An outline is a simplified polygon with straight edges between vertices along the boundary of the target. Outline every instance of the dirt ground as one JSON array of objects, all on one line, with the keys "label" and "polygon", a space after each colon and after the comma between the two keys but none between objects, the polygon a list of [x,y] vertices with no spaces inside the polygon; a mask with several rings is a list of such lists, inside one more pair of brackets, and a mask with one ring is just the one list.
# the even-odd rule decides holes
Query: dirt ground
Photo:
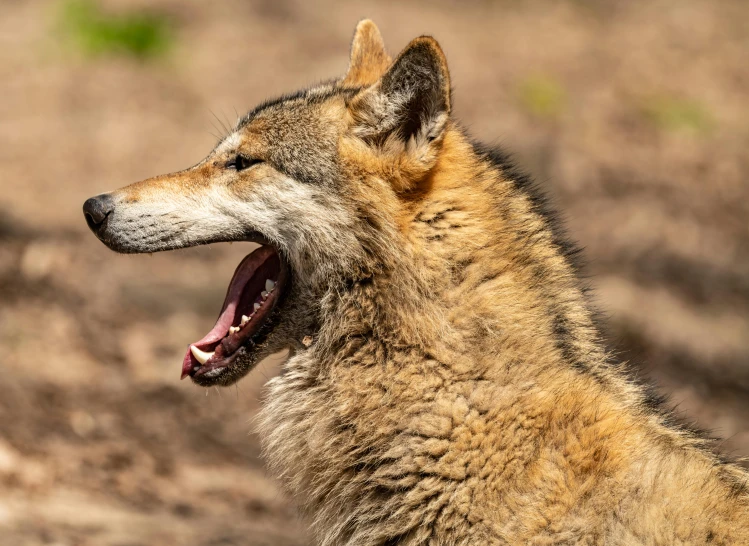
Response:
[{"label": "dirt ground", "polygon": [[233,269],[249,248],[245,245],[218,245],[150,256],[120,256],[109,251],[88,232],[80,209],[85,198],[124,184],[195,163],[214,146],[218,125],[262,100],[345,72],[350,35],[358,18],[373,17],[394,54],[416,35],[430,33],[441,41],[451,66],[456,114],[475,137],[512,149],[519,163],[541,181],[565,213],[570,232],[586,248],[590,277],[613,347],[666,393],[681,419],[710,431],[724,455],[749,457],[749,62],[749,2],[686,0],[639,2],[590,1],[362,2],[121,0],[104,3],[110,13],[139,8],[161,12],[173,23],[172,48],[157,59],[139,59],[117,54],[92,56],[63,43],[58,26],[58,2],[5,0],[0,6],[0,416],[0,542],[4,545],[308,545],[303,521],[264,471],[251,421],[261,402],[263,383],[277,371],[277,363],[265,363],[233,389],[204,391],[178,378],[184,349],[211,328]]}]

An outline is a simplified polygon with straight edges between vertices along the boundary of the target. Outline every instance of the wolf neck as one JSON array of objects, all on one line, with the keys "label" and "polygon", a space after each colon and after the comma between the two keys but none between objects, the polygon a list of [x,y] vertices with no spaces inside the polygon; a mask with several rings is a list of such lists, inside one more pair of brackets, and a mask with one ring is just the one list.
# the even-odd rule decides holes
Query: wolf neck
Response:
[{"label": "wolf neck", "polygon": [[[560,393],[574,384],[580,390],[622,400],[628,385],[614,373],[604,371],[605,354],[600,345],[579,282],[547,219],[537,211],[531,197],[510,176],[488,158],[481,155],[459,131],[451,129],[445,137],[441,155],[430,175],[408,198],[379,205],[399,214],[364,222],[397,238],[388,245],[371,246],[370,253],[387,252],[362,269],[362,274],[323,297],[320,308],[321,328],[313,346],[288,360],[282,375],[270,381],[260,423],[261,437],[269,465],[280,476],[311,517],[323,544],[349,543],[339,538],[352,531],[353,521],[383,521],[400,509],[399,495],[405,495],[419,477],[430,473],[429,437],[437,450],[444,440],[443,421],[470,400],[485,412],[504,396],[551,422],[556,404],[544,389],[550,385]],[[456,462],[440,470],[459,483],[465,468]],[[497,434],[515,426],[509,414],[505,423],[495,415]],[[529,384],[538,394],[526,401]],[[376,186],[367,191],[378,196]],[[395,503],[382,502],[390,495]]]},{"label": "wolf neck", "polygon": [[[592,372],[605,365],[605,356],[571,258],[575,248],[556,234],[554,222],[526,180],[514,174],[501,158],[481,152],[457,129],[448,130],[436,166],[408,195],[401,195],[396,217],[391,219],[400,241],[377,250],[388,254],[378,258],[386,267],[355,285],[348,298],[325,310],[328,317],[345,315],[348,327],[362,329],[356,335],[375,336],[391,346],[419,347],[427,353],[442,348],[454,358],[494,355],[501,351],[505,360],[518,363],[527,370],[529,355],[537,362]],[[341,333],[341,321],[329,331]]]},{"label": "wolf neck", "polygon": [[482,152],[457,130],[451,130],[446,137],[442,154],[434,171],[431,194],[415,212],[412,224],[413,236],[422,240],[424,254],[435,254],[444,259],[451,275],[443,293],[446,309],[452,310],[451,324],[461,331],[474,333],[471,337],[484,350],[502,350],[505,355],[517,350],[516,361],[522,362],[532,355],[564,367],[592,370],[604,364],[605,357],[582,286],[571,259],[577,249],[564,239],[529,180],[516,173],[502,156]]}]

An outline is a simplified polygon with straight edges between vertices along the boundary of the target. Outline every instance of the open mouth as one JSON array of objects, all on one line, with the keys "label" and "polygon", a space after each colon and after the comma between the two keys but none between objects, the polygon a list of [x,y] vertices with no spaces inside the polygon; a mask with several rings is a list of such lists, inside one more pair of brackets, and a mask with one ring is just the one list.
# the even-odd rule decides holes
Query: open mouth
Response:
[{"label": "open mouth", "polygon": [[216,380],[230,371],[237,363],[239,356],[249,351],[273,329],[272,312],[281,300],[288,287],[289,281],[288,270],[278,252],[271,245],[263,245],[244,258],[237,268],[230,283],[221,312],[212,330],[200,340],[190,345],[183,361],[182,372],[182,379],[189,376],[196,380]]}]

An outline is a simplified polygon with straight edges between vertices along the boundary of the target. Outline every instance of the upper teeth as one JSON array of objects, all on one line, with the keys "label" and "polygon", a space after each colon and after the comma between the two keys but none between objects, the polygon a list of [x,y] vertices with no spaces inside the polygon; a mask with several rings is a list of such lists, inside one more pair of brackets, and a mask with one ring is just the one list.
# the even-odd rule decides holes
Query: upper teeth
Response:
[{"label": "upper teeth", "polygon": [[205,352],[199,349],[193,345],[190,345],[190,350],[192,354],[201,364],[205,364],[205,362],[214,356],[214,352]]},{"label": "upper teeth", "polygon": [[267,292],[271,292],[273,289],[275,285],[275,284],[272,280],[268,279],[267,278],[265,285],[265,289]]}]

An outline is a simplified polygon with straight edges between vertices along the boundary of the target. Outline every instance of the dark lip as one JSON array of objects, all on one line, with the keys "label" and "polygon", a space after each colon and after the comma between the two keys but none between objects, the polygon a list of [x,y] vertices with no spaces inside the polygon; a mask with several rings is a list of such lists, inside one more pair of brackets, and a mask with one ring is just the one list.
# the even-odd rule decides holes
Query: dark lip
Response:
[{"label": "dark lip", "polygon": [[[241,356],[250,356],[255,347],[263,343],[280,322],[283,306],[291,290],[292,278],[290,267],[282,252],[274,245],[268,242],[267,238],[259,234],[253,234],[253,238],[247,241],[272,247],[279,257],[281,268],[279,274],[279,284],[280,292],[268,313],[267,317],[256,331],[240,346],[234,352],[218,362],[204,364],[197,371],[191,370],[188,375],[192,381],[201,386],[211,386],[222,382],[223,378],[232,373],[237,365],[237,359]],[[205,376],[213,370],[222,370],[214,376]],[[251,367],[248,367],[245,373],[249,371]]]}]

